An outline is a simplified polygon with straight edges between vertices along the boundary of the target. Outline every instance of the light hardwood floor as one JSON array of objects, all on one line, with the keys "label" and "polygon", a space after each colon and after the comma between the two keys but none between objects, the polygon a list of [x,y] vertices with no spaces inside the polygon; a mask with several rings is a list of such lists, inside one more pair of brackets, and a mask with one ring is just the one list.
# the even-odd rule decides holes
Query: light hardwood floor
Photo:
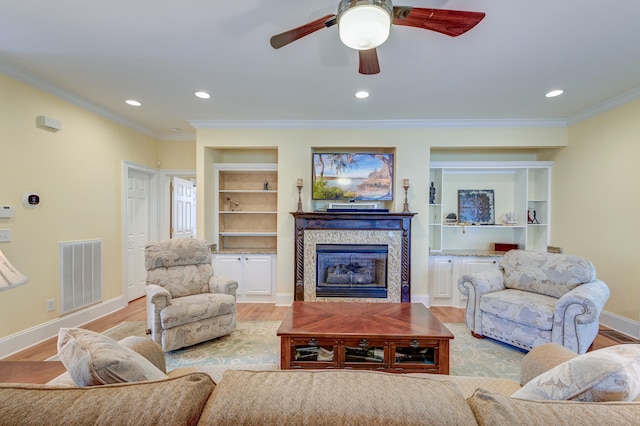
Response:
[{"label": "light hardwood floor", "polygon": [[[131,302],[128,306],[116,312],[103,317],[82,326],[84,328],[98,332],[103,332],[125,321],[146,321],[145,299],[141,298]],[[289,308],[285,306],[275,306],[275,304],[255,303],[238,303],[237,308],[237,321],[282,320]],[[17,353],[4,358],[2,361],[37,361],[46,360],[57,353],[57,338],[54,337]],[[464,309],[452,307],[430,307],[432,311],[440,321],[447,323],[464,323]],[[599,334],[591,349],[597,349],[618,344],[619,342],[606,336]]]}]

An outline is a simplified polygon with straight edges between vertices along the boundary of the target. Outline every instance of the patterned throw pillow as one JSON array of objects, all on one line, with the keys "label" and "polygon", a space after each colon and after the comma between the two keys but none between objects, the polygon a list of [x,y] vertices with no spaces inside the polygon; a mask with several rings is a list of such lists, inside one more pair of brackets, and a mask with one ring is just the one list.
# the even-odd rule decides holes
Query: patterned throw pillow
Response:
[{"label": "patterned throw pillow", "polygon": [[588,402],[623,401],[632,401],[640,395],[640,344],[622,344],[590,352],[567,361],[546,372],[539,375],[513,394],[511,397],[530,400],[572,400]]},{"label": "patterned throw pillow", "polygon": [[76,384],[81,387],[117,383],[164,379],[169,377],[141,355],[119,344],[115,340],[96,332],[78,328],[60,328],[58,336],[58,354],[61,361]]}]

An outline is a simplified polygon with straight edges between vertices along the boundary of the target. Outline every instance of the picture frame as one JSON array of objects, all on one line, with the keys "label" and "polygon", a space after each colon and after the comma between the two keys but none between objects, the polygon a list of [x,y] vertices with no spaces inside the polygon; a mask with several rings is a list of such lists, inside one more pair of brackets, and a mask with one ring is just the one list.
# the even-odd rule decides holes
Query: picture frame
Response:
[{"label": "picture frame", "polygon": [[458,222],[476,225],[495,225],[495,220],[494,190],[484,190],[474,189],[472,190],[462,189],[458,191]]}]

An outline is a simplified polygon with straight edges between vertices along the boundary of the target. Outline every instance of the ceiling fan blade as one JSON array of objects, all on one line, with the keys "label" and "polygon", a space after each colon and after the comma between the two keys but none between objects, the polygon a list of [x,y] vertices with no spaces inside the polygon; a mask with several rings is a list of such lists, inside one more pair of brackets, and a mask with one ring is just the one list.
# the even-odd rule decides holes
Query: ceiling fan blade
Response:
[{"label": "ceiling fan blade", "polygon": [[477,25],[485,16],[484,12],[459,11],[455,10],[433,9],[402,6],[394,6],[393,11],[393,24],[420,28],[435,31],[453,37],[463,34]]},{"label": "ceiling fan blade", "polygon": [[363,50],[359,50],[359,74],[369,75],[378,74],[380,71],[378,58],[376,49],[374,47],[373,49]]},{"label": "ceiling fan blade", "polygon": [[336,24],[336,14],[331,14],[285,32],[272,36],[270,40],[271,46],[276,49],[280,48],[288,44],[312,33],[321,29],[332,26]]}]

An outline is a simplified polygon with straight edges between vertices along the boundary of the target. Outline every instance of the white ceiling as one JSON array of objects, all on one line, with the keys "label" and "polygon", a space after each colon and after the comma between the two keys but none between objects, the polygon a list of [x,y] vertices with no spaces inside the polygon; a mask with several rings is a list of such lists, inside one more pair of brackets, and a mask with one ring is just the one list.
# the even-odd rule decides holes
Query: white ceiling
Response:
[{"label": "white ceiling", "polygon": [[[368,76],[358,74],[358,54],[340,43],[337,26],[319,31],[276,51],[268,44],[271,36],[336,11],[338,0],[3,0],[0,4],[0,71],[100,112],[161,139],[193,139],[194,130],[190,123],[203,121],[225,125],[235,122],[270,121],[274,123],[320,121],[384,120],[423,123],[447,120],[543,120],[553,122],[574,118],[618,97],[636,96],[640,91],[640,0],[597,1],[588,0],[396,0],[396,5],[480,11],[487,16],[477,27],[456,39],[417,28],[393,26],[389,40],[378,49],[381,74]],[[546,99],[544,94],[555,87],[566,90],[560,98]],[[140,109],[124,105],[124,98],[136,98],[145,104]],[[197,89],[211,92],[212,99],[204,101],[192,95]],[[364,88],[372,93],[367,100],[356,100],[354,93]]]}]

